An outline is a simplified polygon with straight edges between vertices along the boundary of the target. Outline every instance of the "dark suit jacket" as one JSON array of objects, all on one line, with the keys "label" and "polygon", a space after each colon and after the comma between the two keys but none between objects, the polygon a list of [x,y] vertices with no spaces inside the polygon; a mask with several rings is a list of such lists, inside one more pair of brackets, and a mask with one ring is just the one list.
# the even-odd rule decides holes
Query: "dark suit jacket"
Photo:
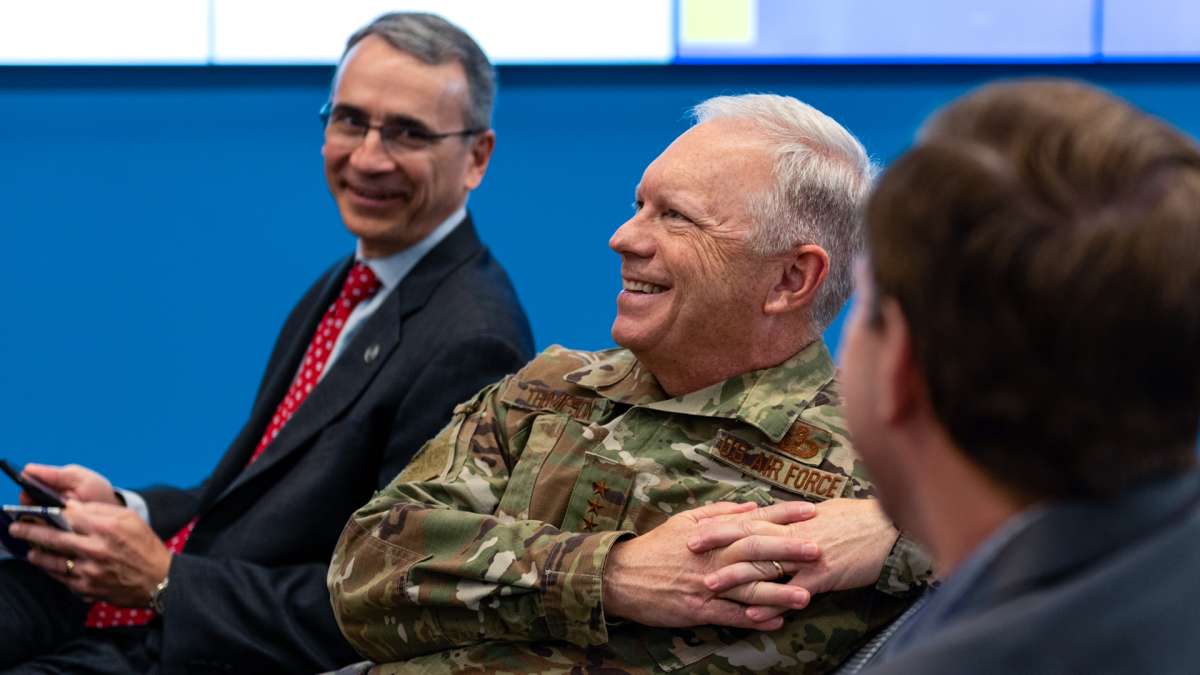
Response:
[{"label": "dark suit jacket", "polygon": [[316,281],[291,313],[277,339],[248,420],[209,478],[192,491],[157,486],[140,492],[149,504],[153,529],[165,538],[197,514],[200,518],[184,552],[172,562],[166,614],[149,636],[159,654],[163,672],[302,672],[328,669],[359,659],[342,637],[332,614],[325,579],[331,553],[348,516],[405,466],[414,453],[448,421],[454,405],[524,364],[534,353],[529,326],[508,278],[478,238],[469,218],[429,252],[360,328],[329,371],[262,456],[248,468],[244,466],[295,373],[317,323],[339,292],[353,259],[342,260]]},{"label": "dark suit jacket", "polygon": [[862,675],[963,673],[1080,674],[1198,673],[1200,664],[1200,476],[1191,474],[1147,487],[1109,504],[1077,504],[1056,506],[1005,545],[973,587],[950,608],[935,594],[913,619],[913,626],[900,629],[894,639],[909,642]]}]

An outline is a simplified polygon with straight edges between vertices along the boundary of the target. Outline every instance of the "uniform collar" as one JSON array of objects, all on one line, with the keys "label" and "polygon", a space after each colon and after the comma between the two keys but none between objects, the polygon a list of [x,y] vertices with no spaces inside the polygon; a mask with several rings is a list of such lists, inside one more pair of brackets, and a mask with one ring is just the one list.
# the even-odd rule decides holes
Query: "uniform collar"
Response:
[{"label": "uniform collar", "polygon": [[598,352],[596,360],[563,376],[564,380],[593,391],[605,398],[615,402],[631,405],[642,405],[666,399],[667,395],[654,377],[636,358],[628,349],[612,349]]},{"label": "uniform collar", "polygon": [[823,341],[817,340],[779,365],[743,374],[683,396],[668,398],[655,378],[628,350],[620,349],[601,352],[597,361],[564,375],[567,381],[592,390],[604,398],[620,403],[673,413],[740,420],[757,428],[774,441],[780,441],[803,410],[814,404],[809,397],[825,388],[834,378],[835,370],[831,355]]}]

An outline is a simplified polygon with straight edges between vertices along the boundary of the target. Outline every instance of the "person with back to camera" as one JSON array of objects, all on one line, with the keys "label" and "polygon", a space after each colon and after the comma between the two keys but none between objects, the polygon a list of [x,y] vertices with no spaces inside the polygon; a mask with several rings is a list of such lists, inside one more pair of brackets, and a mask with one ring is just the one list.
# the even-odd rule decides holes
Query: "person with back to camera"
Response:
[{"label": "person with back to camera", "polygon": [[846,420],[888,513],[931,550],[945,581],[902,621],[863,674],[952,673],[1196,673],[1200,666],[1200,476],[1195,467],[1200,408],[1200,151],[1191,139],[1121,100],[1083,83],[1050,80],[1003,83],[984,87],[942,109],[928,122],[915,144],[882,178],[866,212],[868,252],[858,271],[858,294],[843,343]]}]

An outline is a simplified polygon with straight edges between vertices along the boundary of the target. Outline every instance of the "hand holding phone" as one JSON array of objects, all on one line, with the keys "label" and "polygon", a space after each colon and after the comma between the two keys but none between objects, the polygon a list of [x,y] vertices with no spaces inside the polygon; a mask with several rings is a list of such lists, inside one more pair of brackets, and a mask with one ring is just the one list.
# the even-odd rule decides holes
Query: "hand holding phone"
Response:
[{"label": "hand holding phone", "polygon": [[73,531],[59,507],[16,505],[4,505],[0,508],[12,521],[26,522],[44,525],[68,532]]},{"label": "hand holding phone", "polygon": [[22,489],[35,504],[41,506],[61,508],[65,507],[65,502],[60,494],[48,486],[34,478],[23,474],[15,469],[5,459],[0,459],[0,469],[19,485]]},{"label": "hand holding phone", "polygon": [[17,521],[45,525],[68,532],[72,531],[60,508],[54,507],[19,505],[5,505],[0,508],[0,548],[5,549],[14,557],[22,558],[26,557],[32,545],[23,539],[16,538],[9,534],[8,529],[10,524]]}]

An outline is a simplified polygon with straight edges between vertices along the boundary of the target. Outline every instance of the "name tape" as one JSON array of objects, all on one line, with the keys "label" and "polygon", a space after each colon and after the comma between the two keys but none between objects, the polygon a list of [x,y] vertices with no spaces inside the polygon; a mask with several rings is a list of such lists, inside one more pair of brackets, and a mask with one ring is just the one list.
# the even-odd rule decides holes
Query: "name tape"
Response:
[{"label": "name tape", "polygon": [[594,408],[594,400],[546,388],[530,385],[526,392],[525,401],[528,406],[537,409],[546,409],[566,414],[575,419],[583,421],[591,421]]}]

